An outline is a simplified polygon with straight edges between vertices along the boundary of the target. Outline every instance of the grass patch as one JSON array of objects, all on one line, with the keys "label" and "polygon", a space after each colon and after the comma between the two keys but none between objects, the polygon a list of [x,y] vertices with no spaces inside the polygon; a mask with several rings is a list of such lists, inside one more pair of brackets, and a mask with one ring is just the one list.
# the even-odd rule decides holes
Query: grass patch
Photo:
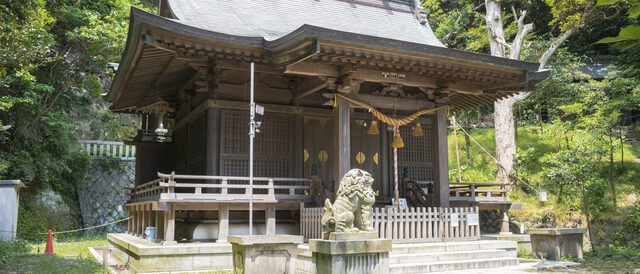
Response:
[{"label": "grass patch", "polygon": [[640,250],[638,246],[632,247],[609,247],[601,246],[592,251],[584,254],[584,259],[570,258],[566,258],[567,261],[578,262],[582,264],[581,266],[575,268],[565,269],[560,269],[544,272],[581,273],[636,273],[637,269],[640,269]]},{"label": "grass patch", "polygon": [[25,248],[13,253],[13,259],[7,264],[0,268],[0,272],[35,273],[97,273],[102,271],[102,267],[89,252],[88,247],[103,246],[107,244],[106,235],[99,237],[85,237],[58,242],[54,240],[54,255],[42,255],[47,243],[28,244]]}]

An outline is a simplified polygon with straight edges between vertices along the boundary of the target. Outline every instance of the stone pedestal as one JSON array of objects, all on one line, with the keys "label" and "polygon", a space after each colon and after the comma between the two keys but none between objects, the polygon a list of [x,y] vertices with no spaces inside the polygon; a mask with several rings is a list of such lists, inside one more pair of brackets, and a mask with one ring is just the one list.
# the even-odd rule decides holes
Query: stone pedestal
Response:
[{"label": "stone pedestal", "polygon": [[313,239],[309,241],[309,248],[312,253],[312,260],[315,267],[315,272],[319,274],[332,273],[336,274],[359,273],[374,273],[378,274],[389,273],[389,253],[392,248],[391,240],[377,238],[377,233],[373,232],[347,233],[337,233],[335,232],[330,234],[329,240],[317,240]]},{"label": "stone pedestal", "polygon": [[303,236],[285,235],[252,235],[250,236],[228,236],[227,241],[232,244],[233,268],[235,274],[250,273],[295,273],[297,252],[298,245],[303,242]]},{"label": "stone pedestal", "polygon": [[531,229],[527,231],[531,238],[532,251],[536,256],[556,261],[562,258],[571,256],[575,258],[583,258],[583,236],[586,232],[586,229],[582,228],[540,228],[538,229]]}]

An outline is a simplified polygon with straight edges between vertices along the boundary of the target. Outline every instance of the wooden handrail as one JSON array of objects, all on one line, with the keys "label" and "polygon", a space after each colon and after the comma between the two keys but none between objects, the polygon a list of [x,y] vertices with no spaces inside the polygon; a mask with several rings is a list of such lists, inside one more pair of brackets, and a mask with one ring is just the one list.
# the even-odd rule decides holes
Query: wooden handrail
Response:
[{"label": "wooden handrail", "polygon": [[[174,175],[174,179],[183,179],[206,180],[219,180],[240,181],[249,181],[249,177],[229,176],[224,176],[202,175]],[[256,181],[267,181],[273,180],[271,181],[286,182],[309,182],[312,180],[305,178],[276,178],[258,177],[254,177],[253,180]],[[171,174],[166,174],[158,172],[157,174],[159,178],[165,179],[169,179],[171,176]]]}]

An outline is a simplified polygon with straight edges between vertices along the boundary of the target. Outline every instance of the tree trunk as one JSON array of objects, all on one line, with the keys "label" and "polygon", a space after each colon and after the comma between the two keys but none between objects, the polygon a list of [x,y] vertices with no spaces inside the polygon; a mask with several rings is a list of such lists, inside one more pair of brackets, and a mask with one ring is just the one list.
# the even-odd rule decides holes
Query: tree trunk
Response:
[{"label": "tree trunk", "polygon": [[501,5],[499,0],[485,0],[486,14],[485,20],[486,20],[489,38],[491,54],[492,56],[505,57],[505,52],[504,43],[505,45],[503,25],[501,15]]},{"label": "tree trunk", "polygon": [[513,107],[516,102],[516,97],[510,97],[494,102],[494,120],[496,149],[496,157],[498,161],[498,175],[496,181],[500,183],[508,184],[512,183],[510,176],[510,172],[514,167],[514,155],[516,151],[515,140],[515,126],[513,112]]},{"label": "tree trunk", "polygon": [[611,189],[613,200],[614,209],[615,208],[617,208],[617,202],[615,185],[613,179],[614,156],[614,149],[613,138],[612,136],[613,132],[611,131],[609,135],[610,143],[610,159],[609,178],[609,182]]}]

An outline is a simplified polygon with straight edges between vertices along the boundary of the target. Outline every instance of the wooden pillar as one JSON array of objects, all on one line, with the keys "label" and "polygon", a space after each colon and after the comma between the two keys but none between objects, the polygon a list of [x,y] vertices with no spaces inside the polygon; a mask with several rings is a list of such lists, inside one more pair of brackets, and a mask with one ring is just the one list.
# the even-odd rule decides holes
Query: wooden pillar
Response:
[{"label": "wooden pillar", "polygon": [[156,238],[159,239],[164,239],[163,220],[163,212],[159,211],[155,211],[155,220],[156,234]]},{"label": "wooden pillar", "polygon": [[127,233],[132,233],[133,222],[133,218],[131,207],[132,206],[126,205],[127,212],[129,219],[127,221]]},{"label": "wooden pillar", "polygon": [[207,138],[206,151],[206,175],[219,175],[219,149],[220,145],[219,141],[220,135],[220,110],[215,108],[209,108],[206,110],[207,114],[207,119],[206,134]]},{"label": "wooden pillar", "polygon": [[142,225],[141,218],[140,205],[136,205],[134,206],[136,214],[135,212],[136,217],[135,219],[136,223],[136,227],[135,232],[137,236],[140,236],[141,234],[141,229]]},{"label": "wooden pillar", "polygon": [[392,180],[390,175],[391,167],[390,163],[391,163],[389,155],[391,144],[389,141],[389,131],[386,130],[386,124],[380,122],[380,136],[381,140],[380,144],[380,156],[379,160],[380,166],[382,185],[382,192],[381,197],[390,198],[391,193],[393,193],[392,186],[393,188]]},{"label": "wooden pillar", "polygon": [[350,170],[351,159],[350,142],[350,113],[349,102],[339,97],[337,99],[338,104],[334,111],[334,149],[333,162],[334,192],[337,192],[341,178]]},{"label": "wooden pillar", "polygon": [[434,198],[436,207],[449,207],[449,191],[448,168],[448,157],[447,134],[447,123],[446,110],[442,109],[437,111],[432,117],[432,128],[433,152],[434,184],[435,189]]},{"label": "wooden pillar", "polygon": [[146,230],[146,227],[149,227],[153,225],[151,216],[152,214],[151,208],[151,204],[146,204],[144,205],[145,217],[145,225],[142,230]]},{"label": "wooden pillar", "polygon": [[301,115],[296,115],[294,116],[293,138],[294,142],[292,143],[293,147],[294,156],[293,173],[293,177],[298,178],[304,178],[304,138],[303,134],[304,132],[304,117]]},{"label": "wooden pillar", "polygon": [[165,216],[165,220],[164,231],[165,234],[163,244],[171,244],[176,243],[175,240],[175,207],[174,203],[167,203],[168,207],[169,205],[169,210],[164,212]]},{"label": "wooden pillar", "polygon": [[217,242],[225,242],[227,241],[227,237],[229,234],[229,208],[227,204],[221,203],[219,207],[218,214],[218,238]]},{"label": "wooden pillar", "polygon": [[266,235],[275,235],[276,233],[276,204],[268,204],[266,205],[265,216],[265,225]]},{"label": "wooden pillar", "polygon": [[148,225],[148,219],[147,221],[148,215],[146,211],[146,205],[144,204],[140,206],[141,214],[141,228],[140,235],[143,236],[146,228]]}]

